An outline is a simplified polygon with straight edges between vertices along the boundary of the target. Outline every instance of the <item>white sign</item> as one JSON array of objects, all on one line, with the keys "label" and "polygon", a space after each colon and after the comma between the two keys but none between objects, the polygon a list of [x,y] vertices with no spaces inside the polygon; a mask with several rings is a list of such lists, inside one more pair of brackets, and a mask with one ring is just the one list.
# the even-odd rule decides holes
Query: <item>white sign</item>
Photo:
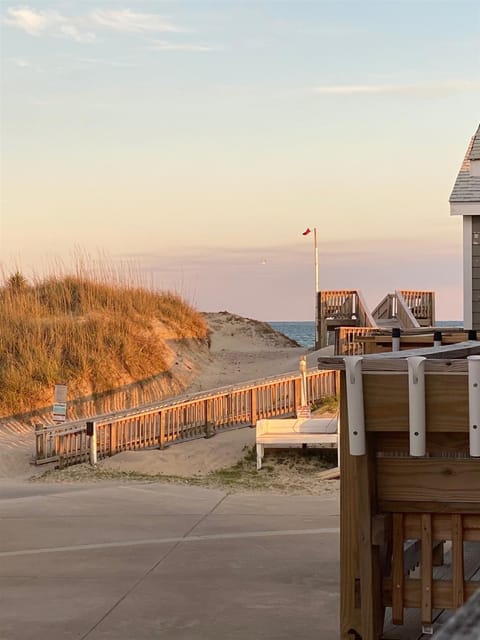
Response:
[{"label": "white sign", "polygon": [[63,384],[59,384],[55,386],[54,398],[53,413],[53,418],[54,422],[66,422],[67,400],[67,385]]}]

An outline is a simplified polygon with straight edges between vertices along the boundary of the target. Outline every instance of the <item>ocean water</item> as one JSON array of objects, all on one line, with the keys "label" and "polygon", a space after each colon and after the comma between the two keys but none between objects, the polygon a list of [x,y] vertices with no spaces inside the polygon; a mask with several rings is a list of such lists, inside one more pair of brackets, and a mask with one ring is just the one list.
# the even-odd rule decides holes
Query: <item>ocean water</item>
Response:
[{"label": "ocean water", "polygon": [[301,346],[313,349],[315,341],[315,321],[291,322],[274,321],[276,322],[268,322],[275,330],[283,334],[296,341]]},{"label": "ocean water", "polygon": [[[307,348],[313,348],[315,341],[315,325],[314,321],[293,322],[279,321],[273,321],[268,323],[277,331],[296,341],[300,345]],[[463,321],[459,320],[453,321],[437,321],[435,326],[442,327],[463,327]]]}]

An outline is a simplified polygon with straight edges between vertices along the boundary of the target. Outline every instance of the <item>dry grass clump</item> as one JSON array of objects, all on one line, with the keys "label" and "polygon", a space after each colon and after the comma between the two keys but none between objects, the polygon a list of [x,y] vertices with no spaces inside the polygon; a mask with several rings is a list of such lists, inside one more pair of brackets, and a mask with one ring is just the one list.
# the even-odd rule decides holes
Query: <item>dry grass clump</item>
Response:
[{"label": "dry grass clump", "polygon": [[170,292],[154,292],[140,286],[108,281],[96,276],[91,277],[82,273],[74,275],[55,275],[30,283],[19,271],[5,278],[0,288],[0,416],[34,409],[51,403],[53,385],[61,382],[68,383],[70,397],[108,390],[120,385],[161,373],[168,369],[168,347],[164,339],[207,338],[208,328],[204,318],[177,295]]}]

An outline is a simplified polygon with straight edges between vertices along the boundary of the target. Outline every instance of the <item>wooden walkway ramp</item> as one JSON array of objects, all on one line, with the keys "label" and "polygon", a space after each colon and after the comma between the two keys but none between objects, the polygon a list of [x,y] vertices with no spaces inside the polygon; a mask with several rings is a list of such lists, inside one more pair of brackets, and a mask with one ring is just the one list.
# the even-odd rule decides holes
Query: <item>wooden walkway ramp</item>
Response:
[{"label": "wooden walkway ramp", "polygon": [[[216,389],[209,392],[178,396],[169,400],[59,425],[36,428],[35,436],[36,441],[35,460],[37,464],[56,462],[64,466],[113,455],[122,451],[152,448],[163,448],[172,444],[197,438],[211,437],[218,432],[245,427],[255,427],[257,420],[278,417],[291,417],[296,415],[298,407],[302,406],[302,377],[300,373],[293,373]],[[318,403],[323,399],[336,395],[336,372],[314,370],[306,372],[306,396],[311,404]]]},{"label": "wooden walkway ramp", "polygon": [[433,327],[435,323],[435,295],[433,291],[397,290],[393,293],[388,293],[374,309],[371,313],[360,290],[332,290],[318,292],[319,325],[318,330],[318,345],[321,349],[334,341],[333,336],[336,330],[340,328],[350,329],[351,335],[367,335],[375,330],[390,329],[396,327],[404,330],[417,329],[423,327]]}]

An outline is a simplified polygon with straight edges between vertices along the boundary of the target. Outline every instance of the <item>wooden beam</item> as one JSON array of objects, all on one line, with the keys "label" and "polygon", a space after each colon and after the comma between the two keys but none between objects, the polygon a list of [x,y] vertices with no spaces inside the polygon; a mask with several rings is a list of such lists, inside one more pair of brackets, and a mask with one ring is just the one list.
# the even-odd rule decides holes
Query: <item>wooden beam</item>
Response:
[{"label": "wooden beam", "polygon": [[340,446],[339,450],[341,471],[340,478],[340,582],[341,586],[340,597],[340,636],[342,640],[352,640],[351,629],[360,634],[361,622],[361,610],[357,607],[356,588],[356,579],[359,573],[358,526],[358,520],[355,488],[356,484],[355,461],[349,453],[348,420],[345,373],[343,372],[340,378]]},{"label": "wooden beam", "polygon": [[450,501],[460,503],[480,503],[480,466],[478,460],[436,459],[413,459],[377,458],[377,479],[379,500],[390,501],[409,501],[417,503],[422,503],[432,501],[441,503]]},{"label": "wooden beam", "polygon": [[[452,582],[443,580],[434,580],[432,584],[432,609],[452,609]],[[420,608],[422,591],[421,586],[421,580],[417,579],[406,579],[404,587],[404,606],[408,608]],[[392,606],[392,578],[385,578],[383,581],[383,602],[384,606]],[[479,589],[480,583],[477,581],[464,581],[464,588],[465,597],[469,598]]]}]

